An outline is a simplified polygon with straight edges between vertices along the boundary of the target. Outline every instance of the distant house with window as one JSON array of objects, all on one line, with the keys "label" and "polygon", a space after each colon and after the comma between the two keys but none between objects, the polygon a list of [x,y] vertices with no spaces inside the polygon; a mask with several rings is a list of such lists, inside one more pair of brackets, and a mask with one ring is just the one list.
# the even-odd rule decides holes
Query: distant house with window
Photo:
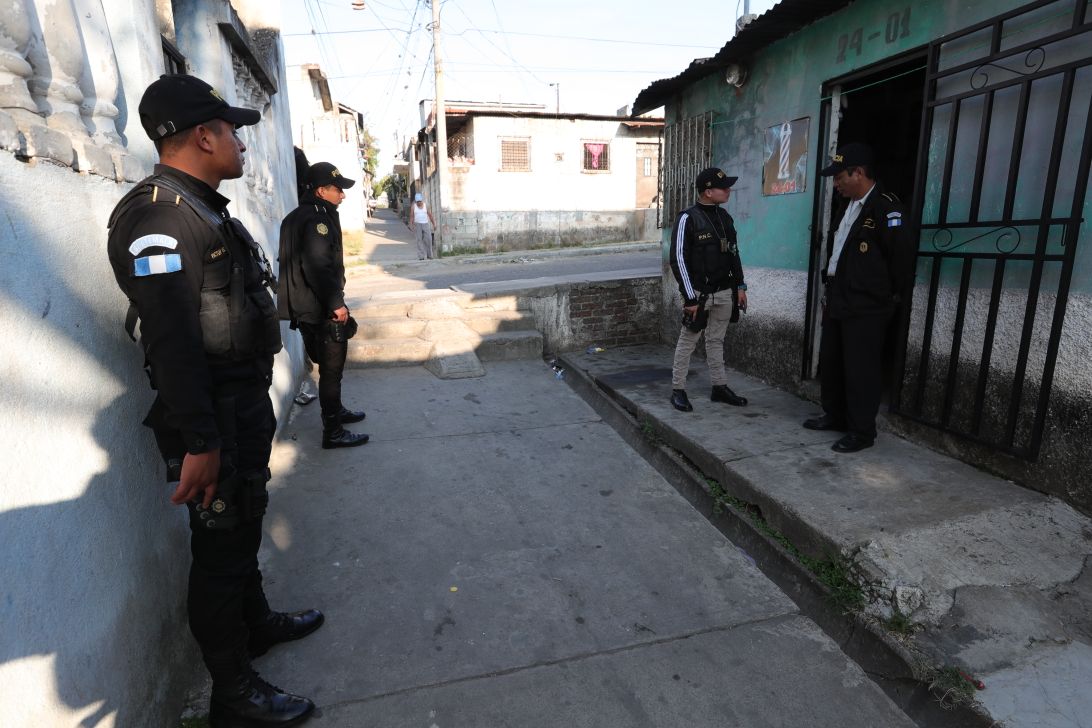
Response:
[{"label": "distant house with window", "polygon": [[658,238],[657,226],[660,134],[664,125],[661,118],[550,113],[541,105],[451,101],[446,105],[447,147],[442,195],[437,178],[435,118],[431,102],[422,102],[422,127],[414,144],[416,191],[422,192],[439,219],[433,200],[441,199],[440,243],[444,251],[479,249],[497,251]]}]

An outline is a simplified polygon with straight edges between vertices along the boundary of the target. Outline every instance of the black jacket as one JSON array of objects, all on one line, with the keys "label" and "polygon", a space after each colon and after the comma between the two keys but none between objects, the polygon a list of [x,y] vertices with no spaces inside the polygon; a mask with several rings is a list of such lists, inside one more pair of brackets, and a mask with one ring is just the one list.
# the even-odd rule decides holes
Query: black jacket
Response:
[{"label": "black jacket", "polygon": [[911,291],[916,257],[916,244],[905,209],[894,194],[887,193],[877,184],[870,194],[848,234],[837,264],[834,276],[828,277],[827,313],[834,318],[848,318],[877,314],[890,314]]},{"label": "black jacket", "polygon": [[[137,184],[112,213],[107,253],[118,285],[136,309],[140,322],[140,340],[158,397],[150,424],[178,431],[187,452],[200,453],[221,447],[215,412],[216,392],[232,380],[257,376],[268,377],[272,370],[272,353],[280,348],[279,329],[271,297],[261,283],[261,270],[242,243],[223,227],[215,228],[177,195],[155,184],[158,175],[191,193],[208,207],[214,215],[226,220],[229,200],[198,179],[166,165],[157,164],[153,176]],[[223,337],[217,312],[227,315],[230,286],[235,264],[244,276],[248,312],[255,303],[264,310],[255,312],[257,326],[266,329],[249,333],[267,339],[252,355],[236,356],[229,349],[219,350],[217,342]]]},{"label": "black jacket", "polygon": [[342,236],[337,208],[309,193],[303,197],[300,205],[285,218],[280,229],[278,312],[282,319],[319,325],[331,319],[334,311],[344,305],[344,287],[345,283]]},{"label": "black jacket", "polygon": [[[729,288],[734,289],[745,283],[738,251],[737,236],[732,217],[721,206],[697,204],[680,213],[673,232],[670,254],[670,264],[685,305],[693,305],[701,293],[712,294]],[[722,247],[720,237],[726,236],[727,245]]]}]

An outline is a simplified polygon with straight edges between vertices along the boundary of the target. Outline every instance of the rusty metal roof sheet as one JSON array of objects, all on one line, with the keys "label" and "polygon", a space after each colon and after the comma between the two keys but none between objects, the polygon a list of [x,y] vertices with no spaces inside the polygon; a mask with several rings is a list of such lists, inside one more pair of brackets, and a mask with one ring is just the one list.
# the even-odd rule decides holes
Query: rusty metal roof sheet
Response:
[{"label": "rusty metal roof sheet", "polygon": [[714,56],[695,60],[680,74],[672,78],[658,80],[643,90],[634,101],[632,107],[634,114],[640,114],[664,105],[669,98],[685,87],[702,78],[748,58],[756,52],[810,24],[850,4],[854,0],[782,0],[778,4],[749,23],[741,30]]}]

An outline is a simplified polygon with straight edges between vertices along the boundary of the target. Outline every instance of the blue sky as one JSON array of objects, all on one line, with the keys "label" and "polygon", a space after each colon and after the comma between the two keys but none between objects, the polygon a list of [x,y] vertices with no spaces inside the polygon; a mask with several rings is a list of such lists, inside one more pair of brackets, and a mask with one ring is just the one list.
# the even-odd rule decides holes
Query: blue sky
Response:
[{"label": "blue sky", "polygon": [[[705,1],[665,0],[441,0],[441,46],[447,99],[539,103],[552,110],[559,96],[562,112],[611,113],[628,104],[653,81],[680,73],[693,59],[712,55],[732,37],[736,17],[743,12],[743,0]],[[388,171],[399,141],[419,129],[418,101],[433,97],[431,7],[423,0],[365,0],[365,10],[353,10],[351,0],[281,0],[282,26],[288,66],[318,62],[329,77],[334,98],[366,114],[366,122],[380,144],[380,172]],[[763,13],[775,4],[774,0],[750,0],[751,13]]]}]

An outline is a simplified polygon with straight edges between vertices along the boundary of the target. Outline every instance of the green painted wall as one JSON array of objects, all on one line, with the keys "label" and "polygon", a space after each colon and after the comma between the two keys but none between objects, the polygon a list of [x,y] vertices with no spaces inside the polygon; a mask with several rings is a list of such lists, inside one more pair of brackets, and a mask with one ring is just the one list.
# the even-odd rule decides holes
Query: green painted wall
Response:
[{"label": "green painted wall", "polygon": [[[816,168],[823,160],[818,153],[822,84],[910,50],[923,49],[931,40],[1026,4],[1020,0],[859,0],[836,14],[827,17],[770,46],[750,60],[750,78],[740,91],[727,85],[719,72],[691,85],[667,105],[668,124],[711,110],[715,112],[712,163],[741,178],[727,207],[737,222],[745,265],[807,271]],[[807,190],[802,193],[765,197],[761,191],[764,134],[768,127],[802,117],[810,117]],[[1082,227],[1074,284],[1076,290],[1092,291],[1092,257],[1086,252],[1092,237],[1092,226],[1087,221]],[[886,30],[889,17],[910,9],[906,35],[887,43]],[[847,48],[839,61],[840,36],[851,36],[858,27],[862,31],[859,55],[855,47]],[[1092,215],[1092,202],[1086,198],[1085,217]]]}]

